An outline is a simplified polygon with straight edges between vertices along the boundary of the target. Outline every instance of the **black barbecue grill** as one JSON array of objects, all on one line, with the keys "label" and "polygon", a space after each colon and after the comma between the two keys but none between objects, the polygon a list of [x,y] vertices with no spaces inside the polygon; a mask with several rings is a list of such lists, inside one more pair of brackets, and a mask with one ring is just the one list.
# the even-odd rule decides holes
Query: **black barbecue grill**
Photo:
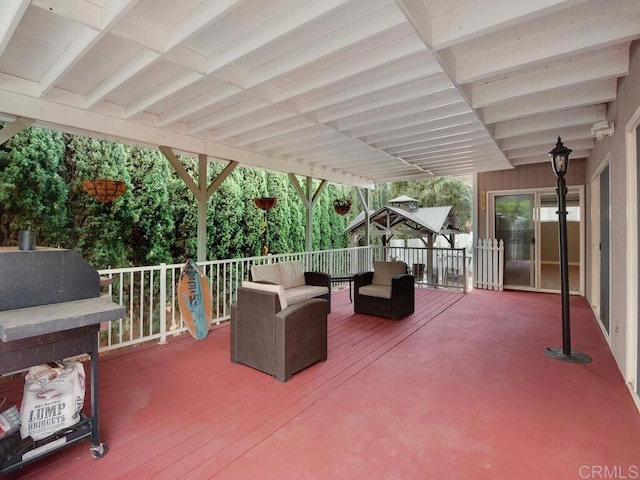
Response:
[{"label": "black barbecue grill", "polygon": [[111,301],[110,297],[100,293],[100,277],[96,270],[75,251],[42,247],[33,250],[23,251],[13,247],[0,247],[0,375],[22,370],[32,366],[88,353],[91,358],[90,372],[91,416],[83,415],[81,421],[73,427],[36,442],[20,439],[19,432],[0,441],[0,475],[14,470],[53,452],[87,438],[91,439],[91,450],[94,457],[101,458],[106,452],[106,445],[100,442],[99,434],[98,383],[98,339],[101,322],[114,320],[124,317],[125,309]]}]

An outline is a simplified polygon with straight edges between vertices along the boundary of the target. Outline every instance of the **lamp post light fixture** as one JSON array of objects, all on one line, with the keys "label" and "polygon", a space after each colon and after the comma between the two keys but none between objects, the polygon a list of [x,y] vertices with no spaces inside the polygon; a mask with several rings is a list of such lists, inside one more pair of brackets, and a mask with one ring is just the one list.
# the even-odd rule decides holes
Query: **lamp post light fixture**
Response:
[{"label": "lamp post light fixture", "polygon": [[565,176],[567,172],[569,157],[572,150],[564,146],[559,135],[555,148],[548,153],[552,160],[552,168],[557,178],[558,216],[559,240],[559,252],[561,283],[562,309],[562,324],[563,342],[562,349],[546,348],[546,355],[557,360],[574,363],[588,363],[592,361],[591,357],[585,354],[571,350],[570,319],[568,257],[567,220],[566,199],[567,190]]}]

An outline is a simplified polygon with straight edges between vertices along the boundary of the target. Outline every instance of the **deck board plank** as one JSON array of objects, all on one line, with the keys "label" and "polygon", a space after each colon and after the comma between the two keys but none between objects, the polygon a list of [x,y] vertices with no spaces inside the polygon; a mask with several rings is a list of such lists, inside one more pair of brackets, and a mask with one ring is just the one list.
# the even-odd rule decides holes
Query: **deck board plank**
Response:
[{"label": "deck board plank", "polygon": [[[417,288],[415,313],[399,321],[354,314],[346,289],[335,293],[328,328],[328,359],[299,372],[285,384],[246,366],[232,364],[229,359],[229,329],[226,324],[212,328],[207,338],[197,342],[187,335],[170,339],[166,345],[147,345],[102,355],[100,362],[101,439],[109,445],[109,453],[99,461],[92,458],[84,441],[5,477],[34,479],[199,478],[334,478],[339,468],[342,475],[383,475],[399,478],[420,478],[419,468],[427,462],[444,474],[445,459],[453,455],[464,470],[457,478],[480,478],[475,453],[464,454],[455,443],[438,445],[446,435],[438,422],[475,422],[470,402],[478,396],[480,408],[491,408],[481,400],[484,396],[498,402],[487,381],[487,392],[472,374],[476,369],[489,377],[498,369],[508,390],[529,365],[517,363],[520,351],[549,330],[557,331],[559,326],[539,320],[555,311],[558,295],[502,292],[476,292],[466,295],[457,292]],[[599,361],[605,360],[603,382],[610,387],[612,379],[624,385],[584,299],[571,298],[578,306],[574,321],[578,325],[576,336],[587,338],[590,350],[597,350]],[[394,466],[403,454],[380,452],[378,442],[410,418],[419,425],[424,414],[430,423],[416,433],[415,447],[405,446],[413,461]],[[619,398],[617,408],[625,413],[627,435],[640,441],[640,416],[628,399]],[[496,347],[488,344],[494,337],[505,362],[467,358]],[[455,399],[458,376],[476,387],[474,398]],[[21,391],[19,380],[0,383],[0,397],[14,397]],[[288,465],[277,454],[284,445],[301,456]],[[396,417],[392,426],[380,421],[379,408]],[[345,417],[357,423],[354,431],[340,431]],[[534,468],[526,456],[520,474]],[[502,473],[518,469],[505,459]],[[555,468],[555,478],[565,478],[568,471]],[[345,458],[344,452],[357,445],[358,451]],[[472,429],[466,442],[478,442]],[[529,395],[543,394],[535,384]],[[433,453],[419,446],[428,441]],[[395,413],[393,403],[407,407]],[[542,357],[540,369],[550,368]],[[507,323],[508,313],[519,320]],[[422,413],[423,405],[436,414]],[[420,382],[426,374],[430,381],[425,385]],[[490,413],[500,420],[502,411]]]}]

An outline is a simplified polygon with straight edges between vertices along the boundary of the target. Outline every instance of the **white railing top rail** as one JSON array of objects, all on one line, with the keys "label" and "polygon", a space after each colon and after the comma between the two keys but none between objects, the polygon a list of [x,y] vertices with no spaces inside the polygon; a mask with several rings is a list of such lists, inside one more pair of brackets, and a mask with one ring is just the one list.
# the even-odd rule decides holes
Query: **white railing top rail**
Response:
[{"label": "white railing top rail", "polygon": [[[235,301],[236,288],[245,280],[249,280],[250,265],[296,260],[301,262],[306,271],[322,271],[334,276],[349,276],[361,271],[371,270],[374,260],[405,260],[416,279],[418,285],[466,289],[467,259],[465,249],[411,248],[372,246],[365,246],[321,251],[288,253],[230,259],[210,260],[198,263],[208,280],[213,300],[213,323],[219,323],[229,319],[231,303]],[[102,269],[98,271],[101,276],[110,278],[111,282],[106,289],[115,302],[126,307],[125,318],[106,324],[101,334],[100,349],[104,351],[150,341],[166,342],[168,337],[186,333],[186,328],[180,318],[177,297],[177,284],[183,263],[146,266]]]}]

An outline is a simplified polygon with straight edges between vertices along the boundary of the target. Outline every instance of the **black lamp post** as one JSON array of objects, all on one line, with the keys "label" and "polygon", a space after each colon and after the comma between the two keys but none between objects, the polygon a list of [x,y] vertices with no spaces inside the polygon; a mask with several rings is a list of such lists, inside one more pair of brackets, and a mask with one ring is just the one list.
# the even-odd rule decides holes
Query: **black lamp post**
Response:
[{"label": "black lamp post", "polygon": [[588,363],[592,361],[591,357],[585,354],[571,350],[570,321],[568,254],[566,196],[567,192],[565,176],[569,161],[569,154],[573,151],[564,146],[559,135],[556,147],[549,154],[552,160],[553,171],[557,177],[557,187],[559,227],[559,252],[561,283],[563,345],[561,349],[547,348],[546,355],[555,359],[573,363]]}]

